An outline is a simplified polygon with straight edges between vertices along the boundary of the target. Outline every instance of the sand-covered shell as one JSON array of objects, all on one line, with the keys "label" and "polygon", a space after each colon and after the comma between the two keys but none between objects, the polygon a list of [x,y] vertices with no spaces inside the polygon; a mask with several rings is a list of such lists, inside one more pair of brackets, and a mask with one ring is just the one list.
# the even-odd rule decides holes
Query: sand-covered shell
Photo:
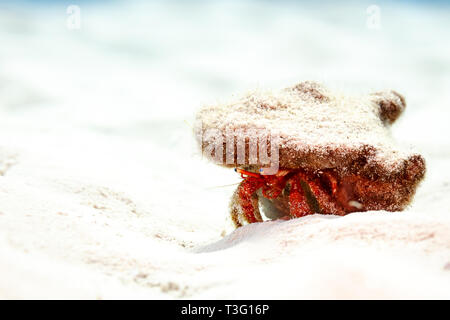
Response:
[{"label": "sand-covered shell", "polygon": [[[360,175],[388,180],[403,176],[412,188],[423,178],[425,171],[425,162],[422,156],[398,145],[391,136],[390,127],[406,108],[405,98],[394,91],[379,92],[363,96],[352,96],[334,92],[315,82],[306,81],[277,91],[267,91],[255,90],[226,103],[205,106],[197,113],[195,125],[196,138],[202,149],[203,155],[221,165],[232,167],[243,167],[252,168],[267,167],[267,160],[278,161],[277,167],[281,169],[295,169],[316,170],[333,168],[338,172],[350,172]],[[267,148],[266,157],[262,160],[259,153],[251,152],[252,145],[256,140],[257,146],[252,149],[258,149],[262,143]],[[272,148],[271,144],[276,144],[276,148]]]}]

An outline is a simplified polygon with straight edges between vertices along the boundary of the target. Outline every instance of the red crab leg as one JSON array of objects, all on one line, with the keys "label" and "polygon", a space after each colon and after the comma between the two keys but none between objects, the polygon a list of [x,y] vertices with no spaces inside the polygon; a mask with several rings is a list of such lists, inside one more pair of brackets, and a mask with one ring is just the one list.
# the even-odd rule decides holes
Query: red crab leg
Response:
[{"label": "red crab leg", "polygon": [[290,215],[293,217],[301,217],[313,213],[308,205],[306,197],[302,188],[300,184],[300,178],[297,176],[295,176],[288,181],[291,187],[289,195],[289,199]]},{"label": "red crab leg", "polygon": [[[298,174],[300,178],[307,183],[316,199],[319,204],[320,208],[320,213],[329,214],[344,215],[345,211],[342,207],[337,204],[335,199],[325,190],[318,178],[311,177],[300,171]],[[337,191],[337,181],[330,173],[326,173],[331,185],[331,191],[334,196]]]},{"label": "red crab leg", "polygon": [[262,189],[262,193],[265,198],[269,199],[273,199],[278,197],[282,192],[285,186],[286,182],[284,176],[264,176],[264,185]]},{"label": "red crab leg", "polygon": [[331,190],[332,195],[335,197],[337,193],[338,189],[338,183],[336,177],[330,172],[328,171],[324,171],[323,174],[328,180],[330,184]]},{"label": "red crab leg", "polygon": [[248,223],[252,223],[262,221],[261,215],[259,209],[258,197],[257,196],[256,191],[261,188],[264,184],[264,179],[252,177],[248,177],[242,181],[235,192],[232,199],[231,208],[231,217],[237,228],[242,225],[239,220],[239,217],[243,217]]}]

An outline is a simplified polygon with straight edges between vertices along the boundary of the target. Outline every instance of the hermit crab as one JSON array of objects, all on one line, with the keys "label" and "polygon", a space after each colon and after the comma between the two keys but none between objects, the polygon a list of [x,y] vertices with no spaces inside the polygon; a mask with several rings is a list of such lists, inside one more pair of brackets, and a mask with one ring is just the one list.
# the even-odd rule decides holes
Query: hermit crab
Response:
[{"label": "hermit crab", "polygon": [[197,114],[195,125],[195,135],[204,156],[223,166],[232,167],[243,179],[232,196],[230,207],[231,218],[236,227],[251,223],[263,221],[260,211],[260,206],[268,217],[296,218],[316,213],[339,215],[345,215],[352,212],[377,210],[402,211],[411,201],[417,186],[425,175],[425,162],[422,156],[396,144],[391,135],[390,126],[402,113],[406,106],[404,97],[395,91],[384,91],[361,96],[352,96],[332,91],[315,82],[306,81],[277,91],[266,91],[256,90],[236,98],[232,101],[203,107]]}]

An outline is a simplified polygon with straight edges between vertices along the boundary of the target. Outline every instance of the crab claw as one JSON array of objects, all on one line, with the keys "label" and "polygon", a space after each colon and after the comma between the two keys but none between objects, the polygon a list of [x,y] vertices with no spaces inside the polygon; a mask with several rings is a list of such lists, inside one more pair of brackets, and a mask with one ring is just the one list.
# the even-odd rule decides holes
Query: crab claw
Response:
[{"label": "crab claw", "polygon": [[241,182],[232,197],[231,204],[230,202],[231,216],[232,220],[236,227],[242,226],[244,221],[243,220],[248,223],[261,222],[263,221],[260,213],[258,197],[256,191],[261,188],[264,184],[264,179],[251,176],[249,176]]}]

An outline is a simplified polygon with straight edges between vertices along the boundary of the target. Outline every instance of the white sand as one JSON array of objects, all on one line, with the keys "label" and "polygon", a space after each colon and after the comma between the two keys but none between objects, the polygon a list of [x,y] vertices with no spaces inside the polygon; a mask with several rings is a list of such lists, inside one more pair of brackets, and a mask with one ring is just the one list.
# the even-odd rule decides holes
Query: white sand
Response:
[{"label": "white sand", "polygon": [[[383,29],[377,32],[365,28],[365,6],[310,8],[275,8],[266,3],[255,9],[252,4],[217,4],[206,7],[192,5],[190,17],[182,7],[136,4],[125,18],[123,8],[84,8],[84,30],[74,33],[61,28],[63,10],[11,9],[11,13],[0,12],[0,298],[381,298],[450,298],[450,162],[449,89],[450,45],[441,39],[448,39],[448,10],[383,7]],[[190,127],[183,120],[192,121],[196,108],[214,97],[225,98],[235,91],[246,90],[259,84],[265,87],[280,87],[305,79],[318,79],[339,87],[373,91],[390,87],[405,95],[408,105],[404,115],[394,126],[393,136],[404,145],[413,145],[426,157],[428,173],[411,207],[401,213],[374,212],[358,213],[339,218],[316,215],[289,221],[275,221],[249,225],[233,232],[226,220],[229,200],[234,187],[210,188],[240,182],[237,174],[204,161],[196,154]]]}]

